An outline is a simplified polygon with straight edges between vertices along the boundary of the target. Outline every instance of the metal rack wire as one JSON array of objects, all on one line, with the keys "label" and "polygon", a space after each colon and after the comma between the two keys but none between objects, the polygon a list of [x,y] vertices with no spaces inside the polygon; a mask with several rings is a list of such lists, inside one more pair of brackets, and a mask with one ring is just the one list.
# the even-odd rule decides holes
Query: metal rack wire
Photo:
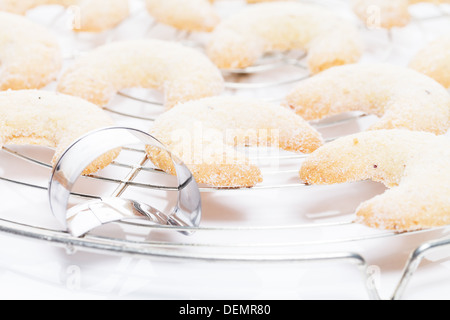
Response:
[{"label": "metal rack wire", "polygon": [[[406,234],[366,229],[353,223],[353,214],[350,213],[328,222],[277,225],[247,226],[233,224],[229,226],[217,225],[204,225],[197,228],[158,226],[139,221],[134,222],[120,223],[123,228],[143,228],[149,232],[156,231],[168,233],[168,241],[154,240],[132,241],[122,238],[93,233],[81,238],[74,237],[65,231],[40,227],[0,218],[0,231],[9,234],[38,240],[73,250],[84,250],[119,255],[129,255],[156,258],[247,263],[252,262],[273,264],[282,263],[292,263],[305,264],[313,262],[324,263],[344,263],[356,266],[362,277],[369,299],[382,299],[379,289],[371,280],[368,263],[363,254],[345,248],[347,244],[394,239],[422,234],[429,235],[432,239],[416,248],[406,262],[404,270],[396,288],[390,299],[401,299],[421,262],[427,255],[435,251],[450,248],[450,240],[446,239],[447,228],[419,231]],[[262,64],[242,70],[229,70],[224,73],[227,78],[227,89],[235,93],[239,90],[253,90],[295,83],[309,76],[302,60],[305,54],[299,53],[269,56]],[[120,196],[128,189],[134,189],[167,193],[176,192],[177,188],[170,185],[150,184],[137,179],[139,174],[166,176],[164,172],[147,163],[144,149],[124,148],[124,152],[133,154],[145,161],[130,162],[114,161],[107,174],[91,175],[83,178],[90,182],[112,185],[115,191],[115,196]],[[217,187],[201,186],[200,190],[203,194],[228,193],[255,193],[270,190],[290,190],[297,189],[308,192],[311,187],[299,182],[282,183],[278,180],[274,183],[264,184],[253,188],[237,190]],[[243,83],[242,79],[255,74],[273,71],[286,64],[303,72],[298,78],[270,83]],[[265,171],[265,176],[274,176],[287,175],[290,182],[296,174],[299,166],[305,155],[288,154],[276,157],[277,161],[285,162],[288,169]],[[49,163],[20,152],[11,147],[3,147],[0,154],[15,158],[24,166],[36,166],[50,172],[52,167]],[[339,126],[368,116],[364,114],[352,114],[324,122],[312,123],[317,129]],[[163,112],[161,102],[125,92],[120,92],[120,98],[145,104],[154,112]],[[46,191],[48,186],[5,176],[0,176],[1,181],[39,190]],[[155,117],[129,113],[119,109],[109,107],[105,109],[120,117],[142,120],[152,122]],[[81,199],[98,199],[100,195],[81,192],[72,192],[73,197]],[[304,239],[296,234],[307,229],[307,235],[329,233],[332,237],[308,237]],[[190,34],[177,32],[175,37],[181,41],[189,41]],[[173,234],[179,231],[188,231],[196,233],[194,237],[185,237]],[[224,243],[221,238],[225,234],[233,234],[237,240]],[[265,155],[258,154],[252,160],[259,161],[273,157],[270,153]],[[119,169],[125,172],[124,177],[106,175]],[[268,241],[262,235],[268,232],[274,236],[270,239],[280,239]],[[338,236],[331,230],[346,230]],[[244,234],[250,233],[254,236],[250,242]],[[157,25],[152,23],[148,31]],[[443,239],[434,238],[437,233]],[[280,237],[280,232],[289,234]]]},{"label": "metal rack wire", "polygon": [[[354,224],[351,213],[343,220],[321,223],[289,225],[249,226],[202,226],[197,228],[173,227],[152,225],[141,222],[131,222],[123,223],[126,227],[143,228],[153,231],[168,232],[173,236],[173,232],[184,231],[195,232],[197,237],[176,239],[172,241],[131,241],[124,239],[91,234],[81,238],[74,237],[65,231],[48,229],[7,220],[0,219],[0,231],[10,234],[49,242],[55,245],[76,249],[124,255],[130,254],[145,257],[157,257],[206,261],[276,263],[292,262],[301,264],[314,262],[325,263],[346,263],[357,266],[367,284],[370,280],[369,266],[363,256],[356,252],[339,249],[335,251],[322,251],[324,247],[378,240],[384,240],[392,238],[405,237],[411,234],[399,234],[391,232],[359,230],[359,226]],[[391,298],[400,299],[418,266],[428,252],[448,248],[450,241],[443,239],[423,244],[411,255],[397,289]],[[177,192],[176,187],[135,182],[136,175],[127,175],[128,179],[112,178],[96,175],[86,176],[86,179],[114,185],[114,189],[120,191],[115,195],[120,196],[128,188],[136,188],[160,192]],[[263,240],[258,234],[268,233],[278,236],[280,232],[290,234],[308,230],[308,234],[326,230],[326,233],[335,230],[346,230],[346,236],[332,237],[328,239],[304,239],[290,238],[274,241]],[[205,186],[200,189],[202,193],[221,192],[257,192],[261,190],[285,188],[289,190],[293,188],[310,188],[302,184],[271,185],[242,190],[234,190]],[[5,146],[1,151],[29,164],[51,170],[51,165],[16,151]],[[111,166],[139,172],[149,172],[153,174],[167,175],[154,167],[143,165],[143,161],[137,165],[115,161]],[[215,238],[219,234],[241,234],[253,233],[252,241],[248,242],[247,238],[225,243]],[[46,186],[30,183],[0,176],[0,180],[30,188],[47,190]],[[382,299],[375,286],[367,286],[367,295],[373,299]],[[97,199],[99,195],[80,193],[73,193],[74,197],[86,199]],[[431,233],[442,230],[445,235],[445,228],[414,232],[412,234]],[[126,152],[142,154],[143,150],[126,148]],[[288,160],[301,160],[302,155],[295,155],[284,158]],[[347,232],[353,229],[357,230],[354,234]],[[303,254],[304,248],[308,248],[308,252]]]}]

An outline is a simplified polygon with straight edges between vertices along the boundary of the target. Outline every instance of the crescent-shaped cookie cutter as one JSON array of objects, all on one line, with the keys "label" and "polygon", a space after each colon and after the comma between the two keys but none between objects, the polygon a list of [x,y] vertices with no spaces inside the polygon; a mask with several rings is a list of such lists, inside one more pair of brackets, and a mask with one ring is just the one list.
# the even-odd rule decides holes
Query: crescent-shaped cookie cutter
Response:
[{"label": "crescent-shaped cookie cutter", "polygon": [[[164,145],[152,136],[140,130],[123,127],[112,127],[93,131],[82,137],[71,145],[60,158],[53,170],[49,184],[48,193],[51,211],[56,218],[69,233],[76,237],[82,237],[94,229],[106,224],[133,219],[145,219],[154,224],[180,227],[182,234],[190,235],[192,231],[183,231],[183,226],[190,230],[194,227],[198,227],[201,219],[201,198],[198,186],[190,171],[182,161],[171,153]],[[119,198],[120,191],[114,196],[95,199],[68,209],[70,196],[76,181],[80,178],[83,171],[90,163],[104,154],[116,149],[137,144],[156,147],[168,153],[173,163],[177,178],[178,186],[178,194],[177,203],[170,214],[163,213],[148,204],[128,199]]]}]

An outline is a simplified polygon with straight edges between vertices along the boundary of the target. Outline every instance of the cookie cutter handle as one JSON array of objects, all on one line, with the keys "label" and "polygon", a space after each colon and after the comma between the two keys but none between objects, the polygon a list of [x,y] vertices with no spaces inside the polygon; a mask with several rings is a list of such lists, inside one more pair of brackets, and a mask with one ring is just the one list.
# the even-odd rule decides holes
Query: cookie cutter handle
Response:
[{"label": "cookie cutter handle", "polygon": [[[48,193],[51,211],[64,228],[74,236],[79,237],[104,224],[135,218],[147,219],[157,224],[181,227],[198,227],[201,219],[201,198],[198,186],[191,172],[181,160],[174,155],[160,142],[155,138],[147,133],[136,129],[123,127],[111,127],[90,132],[69,146],[54,167],[49,183]],[[119,148],[134,145],[143,145],[155,147],[167,152],[173,163],[177,178],[178,186],[178,201],[171,213],[165,214],[146,204],[124,199],[100,198],[89,203],[76,206],[68,210],[69,201],[74,185],[88,165],[103,155]],[[181,233],[189,235],[193,232],[182,230]]]}]

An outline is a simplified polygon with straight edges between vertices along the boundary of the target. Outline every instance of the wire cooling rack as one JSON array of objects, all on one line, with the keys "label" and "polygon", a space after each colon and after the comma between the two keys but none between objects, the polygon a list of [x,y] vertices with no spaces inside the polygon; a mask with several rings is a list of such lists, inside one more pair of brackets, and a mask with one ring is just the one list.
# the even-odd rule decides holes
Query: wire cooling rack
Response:
[{"label": "wire cooling rack", "polygon": [[[249,189],[232,189],[200,185],[206,212],[213,207],[209,203],[223,198],[227,201],[233,199],[250,218],[246,221],[232,218],[217,222],[207,220],[198,228],[160,226],[140,221],[120,222],[121,234],[100,229],[80,238],[74,237],[64,230],[0,218],[0,232],[43,241],[52,245],[64,247],[70,252],[78,250],[124,256],[128,255],[149,258],[239,263],[279,264],[343,263],[353,266],[360,273],[368,298],[383,299],[371,269],[374,265],[367,260],[365,247],[380,249],[387,243],[409,242],[412,250],[390,299],[401,299],[423,259],[435,252],[444,252],[450,248],[447,227],[402,234],[369,229],[353,222],[353,212],[331,207],[314,213],[307,211],[312,202],[333,201],[336,188],[307,186],[297,180],[300,164],[307,156],[270,150],[244,150],[254,162],[260,165],[265,179],[265,183]],[[79,202],[109,194],[148,198],[167,206],[177,189],[166,173],[147,163],[144,150],[136,147],[125,147],[122,155],[100,174],[83,177],[78,189],[72,192],[72,201]],[[305,65],[303,52],[285,52],[265,57],[259,64],[243,70],[225,70],[227,94],[255,96],[277,102],[290,86],[310,76]],[[51,152],[16,146],[5,146],[0,153],[2,164],[8,164],[0,178],[4,183],[46,192],[52,167],[49,163]],[[119,93],[115,101],[106,108],[118,121],[149,129],[153,120],[164,110],[158,93],[139,89],[131,89]],[[101,37],[82,39],[83,35],[65,35],[71,44],[86,43],[92,46],[119,39],[124,25],[140,19],[149,19],[143,35],[151,38],[156,34],[202,49],[196,34],[175,30],[152,21],[137,9],[123,25]],[[351,113],[312,123],[330,141],[349,132],[362,130],[373,118],[365,114]],[[396,30],[377,30],[382,35],[384,44],[376,59],[387,59],[398,50]],[[413,20],[426,39],[426,23],[448,16],[440,7],[437,15]],[[284,209],[283,201],[291,202],[294,196],[302,199],[293,203],[302,203],[306,208],[301,210]],[[347,186],[348,190],[368,188],[374,194],[382,191],[379,187],[364,183]],[[262,205],[272,205],[273,214],[255,218]],[[130,240],[125,234],[146,234],[144,239]],[[67,61],[81,53],[77,47],[72,49]],[[356,206],[360,196],[346,200]],[[186,237],[178,231],[192,231],[192,236]],[[55,24],[61,17],[54,17],[51,23]],[[340,194],[338,190],[336,197],[349,196]],[[231,216],[236,209],[230,206]]]}]

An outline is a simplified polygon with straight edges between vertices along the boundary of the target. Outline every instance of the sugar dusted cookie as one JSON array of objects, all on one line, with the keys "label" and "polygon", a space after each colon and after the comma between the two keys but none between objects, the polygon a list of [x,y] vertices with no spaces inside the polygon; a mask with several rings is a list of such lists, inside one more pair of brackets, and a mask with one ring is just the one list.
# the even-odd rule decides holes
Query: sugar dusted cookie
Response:
[{"label": "sugar dusted cookie", "polygon": [[357,216],[356,221],[370,227],[397,231],[402,232],[431,228],[450,224],[450,139],[446,136],[438,136],[428,133],[394,129],[366,132],[341,138],[317,150],[303,163],[300,174],[301,179],[307,183],[315,185],[337,184],[363,180],[372,180],[384,183],[389,189],[385,193],[367,201],[361,204],[356,212]]},{"label": "sugar dusted cookie", "polygon": [[276,1],[278,2],[255,4],[247,7],[223,21],[218,25],[212,34],[211,39],[207,47],[207,52],[212,61],[221,69],[236,69],[248,67],[252,65],[265,54],[271,52],[298,49],[307,51],[308,55],[307,61],[311,73],[317,73],[333,66],[357,62],[362,54],[362,43],[357,28],[350,23],[322,7],[309,4],[305,4],[294,1]]},{"label": "sugar dusted cookie", "polygon": [[59,80],[58,91],[67,94],[81,97],[100,106],[106,106],[120,90],[135,87],[163,90],[165,98],[165,105],[169,108],[180,102],[218,95],[224,90],[224,81],[220,70],[202,53],[194,49],[175,43],[159,40],[132,40],[111,43],[98,48],[83,56],[72,64]]},{"label": "sugar dusted cookie", "polygon": [[[191,170],[197,182],[222,187],[251,187],[263,181],[260,169],[249,160],[243,153],[236,151],[235,146],[252,146],[273,147],[299,153],[311,153],[324,143],[320,134],[301,118],[286,108],[265,102],[246,99],[238,97],[212,97],[180,104],[168,111],[157,119],[150,133],[167,146],[169,150],[181,158]],[[168,172],[172,172],[170,160],[164,152],[150,148],[148,152],[151,160],[160,168]]]},{"label": "sugar dusted cookie", "polygon": [[[157,21],[164,24],[169,25],[177,29],[195,32],[212,32],[222,19],[214,6],[215,0],[145,0],[147,9],[151,16]],[[279,0],[247,0],[246,2],[250,4],[273,1],[281,1]]]},{"label": "sugar dusted cookie", "polygon": [[[97,106],[79,98],[42,90],[21,90],[17,91],[0,92],[0,146],[9,144],[32,145],[41,145],[56,148],[52,163],[55,165],[65,149],[79,138],[89,132],[104,127],[109,127],[114,125],[113,121]],[[84,174],[94,173],[110,164],[118,152],[111,152],[96,160],[85,170]]]},{"label": "sugar dusted cookie", "polygon": [[344,66],[334,67],[300,83],[288,94],[285,103],[299,115],[308,121],[321,119],[325,117],[351,111],[361,111],[379,116],[380,120],[370,129],[391,129],[400,128],[421,131],[426,131],[438,134],[446,133],[450,125],[450,96],[446,89],[429,77],[411,69],[387,64],[356,64]]},{"label": "sugar dusted cookie", "polygon": [[415,57],[412,60],[409,66],[414,69],[431,77],[448,89],[450,89],[450,35],[439,37],[439,38],[432,42],[417,53]]},{"label": "sugar dusted cookie", "polygon": [[146,6],[151,16],[159,22],[172,26],[178,29],[191,31],[204,32],[211,32],[217,25],[220,21],[220,17],[214,8],[211,0],[146,0]]},{"label": "sugar dusted cookie", "polygon": [[0,90],[39,89],[47,85],[56,79],[61,69],[62,63],[61,51],[56,37],[48,30],[32,22],[21,16],[4,12],[0,12]]},{"label": "sugar dusted cookie", "polygon": [[74,31],[87,32],[101,32],[115,27],[129,16],[129,0],[0,0],[0,10],[6,11],[18,14],[26,14],[27,11],[43,5],[59,5],[73,9],[74,18],[73,25]]}]

